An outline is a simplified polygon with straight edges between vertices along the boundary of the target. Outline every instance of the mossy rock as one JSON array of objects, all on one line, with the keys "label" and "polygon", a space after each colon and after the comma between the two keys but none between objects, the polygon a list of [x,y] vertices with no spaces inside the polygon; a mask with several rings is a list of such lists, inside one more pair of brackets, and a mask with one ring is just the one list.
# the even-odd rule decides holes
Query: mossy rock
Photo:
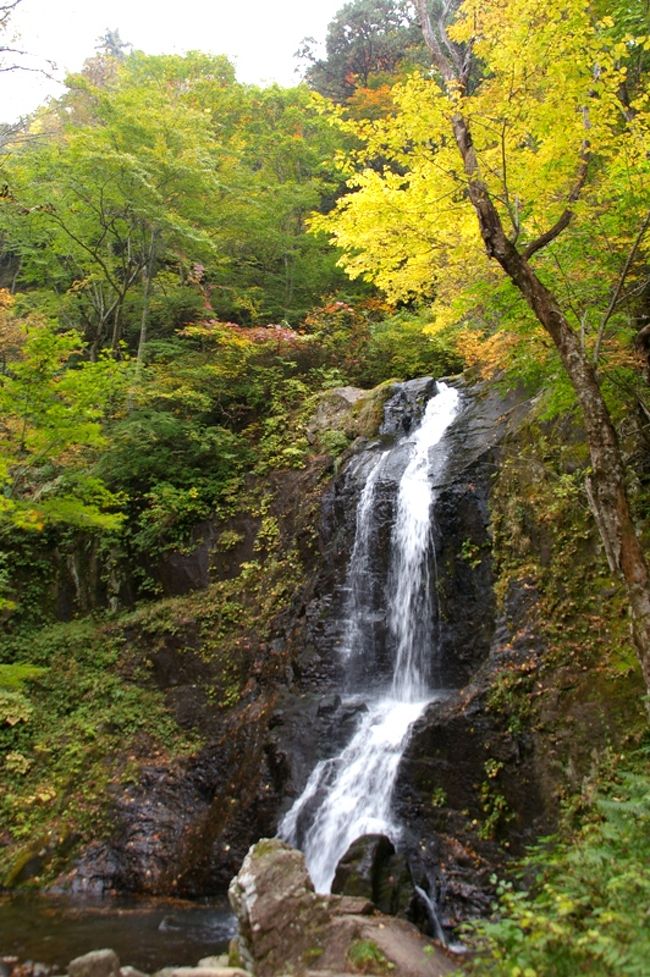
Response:
[{"label": "mossy rock", "polygon": [[371,438],[376,436],[382,421],[384,405],[394,386],[396,380],[389,380],[370,390],[365,390],[349,386],[336,388],[323,393],[315,410],[307,425],[307,436],[310,443],[320,449],[330,452],[333,447],[345,447],[345,438],[349,441],[359,437]]},{"label": "mossy rock", "polygon": [[9,889],[25,886],[32,886],[37,887],[41,883],[43,874],[47,872],[53,862],[66,858],[79,840],[77,835],[73,834],[51,835],[41,835],[19,851],[2,880],[2,886]]}]

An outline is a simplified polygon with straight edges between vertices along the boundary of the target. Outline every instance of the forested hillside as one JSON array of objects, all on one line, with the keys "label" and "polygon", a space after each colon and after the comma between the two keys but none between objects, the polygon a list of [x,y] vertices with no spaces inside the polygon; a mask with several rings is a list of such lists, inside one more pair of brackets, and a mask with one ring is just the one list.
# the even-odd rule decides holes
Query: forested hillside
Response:
[{"label": "forested hillside", "polygon": [[[495,627],[508,637],[466,686],[504,752],[484,763],[473,801],[453,806],[447,787],[432,790],[426,826],[460,837],[479,862],[504,872],[496,914],[463,933],[481,952],[467,967],[511,977],[641,975],[648,948],[643,936],[650,787],[646,711],[650,674],[650,584],[646,562],[650,537],[650,22],[647,2],[351,0],[331,22],[323,54],[305,39],[305,81],[292,88],[242,85],[224,54],[150,55],[129,49],[113,31],[57,97],[2,133],[0,158],[0,886],[42,886],[73,879],[90,846],[112,839],[129,791],[146,769],[156,792],[200,768],[227,810],[208,842],[233,851],[210,866],[198,857],[189,786],[175,795],[190,841],[162,836],[149,891],[201,895],[233,874],[248,831],[268,832],[282,793],[264,736],[285,689],[311,675],[302,643],[327,553],[320,501],[350,458],[377,435],[382,408],[396,381],[464,375],[461,383],[526,407],[525,417],[494,450],[486,483],[487,538],[459,537],[453,566],[492,574]],[[544,811],[528,815],[511,784],[519,772],[541,786]],[[559,834],[523,855],[538,828]],[[140,887],[145,874],[135,868],[117,884]],[[272,788],[257,780],[262,754]],[[495,886],[486,880],[485,918]]]}]

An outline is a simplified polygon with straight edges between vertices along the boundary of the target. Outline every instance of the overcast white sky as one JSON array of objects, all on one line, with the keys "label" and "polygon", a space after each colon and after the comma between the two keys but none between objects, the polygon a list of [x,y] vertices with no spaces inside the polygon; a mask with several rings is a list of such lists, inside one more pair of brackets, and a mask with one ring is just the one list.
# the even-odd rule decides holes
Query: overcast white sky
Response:
[{"label": "overcast white sky", "polygon": [[[173,0],[23,0],[12,18],[12,29],[20,34],[18,45],[36,56],[31,64],[42,64],[45,58],[57,63],[57,77],[79,69],[85,59],[93,54],[97,38],[108,29],[118,28],[122,38],[147,53],[181,53],[193,49],[228,55],[234,63],[239,81],[262,84],[275,81],[287,86],[298,82],[294,54],[304,36],[312,36],[323,40],[328,22],[346,0]],[[0,119],[6,122],[33,109],[49,95],[59,95],[63,88],[30,72],[0,73]]]}]

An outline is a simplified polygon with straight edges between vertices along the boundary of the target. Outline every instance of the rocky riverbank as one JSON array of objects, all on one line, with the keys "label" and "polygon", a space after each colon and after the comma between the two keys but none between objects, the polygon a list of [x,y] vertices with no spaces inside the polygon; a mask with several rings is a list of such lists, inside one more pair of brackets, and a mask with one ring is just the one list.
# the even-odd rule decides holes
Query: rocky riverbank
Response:
[{"label": "rocky riverbank", "polygon": [[[92,951],[70,961],[65,970],[66,977],[150,977],[131,965],[122,965],[114,950],[106,948]],[[250,977],[250,973],[239,967],[230,966],[228,954],[200,959],[195,966],[184,966],[166,967],[156,971],[152,977]],[[0,974],[4,977],[52,977],[56,974],[53,969],[41,964],[30,962],[21,962],[15,957],[0,957]]]},{"label": "rocky riverbank", "polygon": [[[301,853],[278,839],[263,839],[250,849],[237,876],[230,882],[229,897],[238,922],[238,935],[231,942],[229,954],[201,958],[195,966],[165,967],[156,971],[151,977],[324,977],[351,977],[361,973],[375,977],[393,973],[402,977],[443,977],[455,969],[458,957],[440,944],[425,937],[415,925],[405,919],[381,912],[373,902],[363,896],[325,895],[315,892]],[[66,977],[150,977],[129,965],[123,966],[113,949],[99,949],[75,958],[66,967]],[[53,969],[7,957],[0,960],[0,974],[4,977],[53,977]]]}]

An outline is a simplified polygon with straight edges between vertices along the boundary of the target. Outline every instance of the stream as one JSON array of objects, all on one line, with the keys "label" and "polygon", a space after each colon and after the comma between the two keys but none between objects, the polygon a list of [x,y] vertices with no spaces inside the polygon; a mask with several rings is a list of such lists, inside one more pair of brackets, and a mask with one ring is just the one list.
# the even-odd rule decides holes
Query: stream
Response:
[{"label": "stream", "polygon": [[27,894],[0,897],[0,956],[15,956],[23,961],[30,960],[49,965],[55,973],[62,973],[72,958],[98,948],[109,947],[115,950],[121,962],[150,973],[164,966],[195,965],[200,958],[225,952],[229,941],[235,932],[235,922],[226,900],[222,902],[197,903],[129,897],[104,898],[95,900]]}]

